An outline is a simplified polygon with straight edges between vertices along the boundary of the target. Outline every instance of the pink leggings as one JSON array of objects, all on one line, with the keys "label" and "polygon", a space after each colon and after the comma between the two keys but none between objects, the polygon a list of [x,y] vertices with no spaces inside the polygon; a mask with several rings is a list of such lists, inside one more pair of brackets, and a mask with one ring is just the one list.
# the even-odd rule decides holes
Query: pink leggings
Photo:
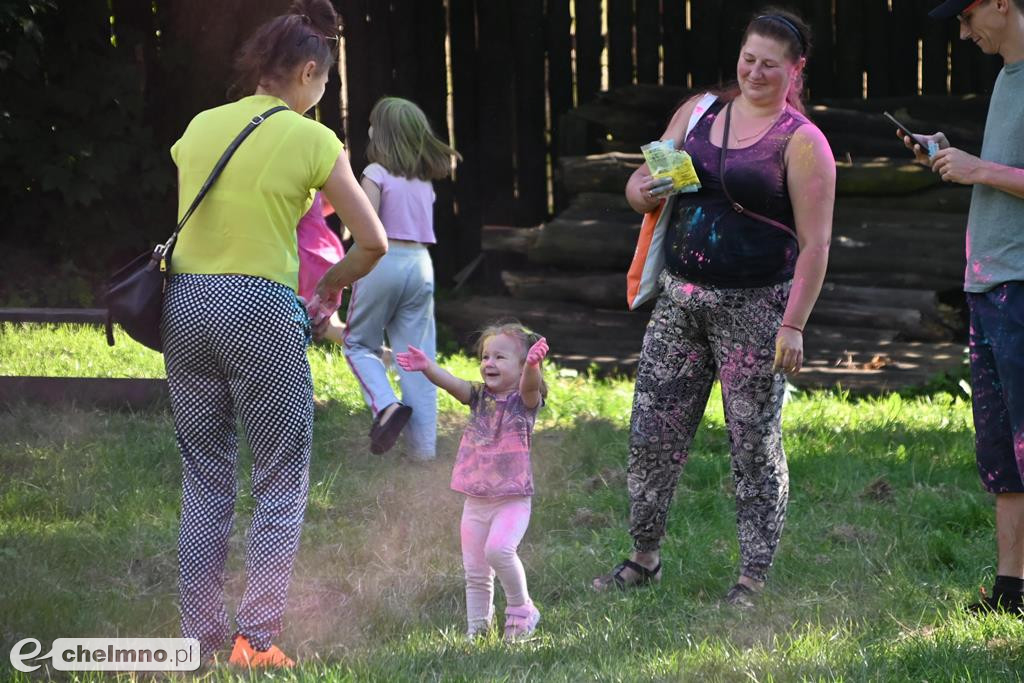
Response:
[{"label": "pink leggings", "polygon": [[498,498],[478,498],[467,495],[461,522],[461,541],[466,583],[467,620],[471,628],[491,621],[493,614],[494,577],[496,572],[505,592],[507,606],[520,606],[530,602],[524,569],[517,553],[517,548],[528,527],[531,510],[531,496],[510,496]]}]

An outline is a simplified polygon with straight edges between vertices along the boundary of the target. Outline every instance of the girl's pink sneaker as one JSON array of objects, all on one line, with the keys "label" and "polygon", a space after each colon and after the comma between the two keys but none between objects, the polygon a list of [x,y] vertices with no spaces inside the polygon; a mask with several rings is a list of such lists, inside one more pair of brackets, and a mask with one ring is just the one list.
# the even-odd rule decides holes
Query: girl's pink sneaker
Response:
[{"label": "girl's pink sneaker", "polygon": [[541,615],[531,601],[521,606],[508,606],[505,611],[506,619],[504,630],[504,640],[511,641],[525,639],[534,633]]}]

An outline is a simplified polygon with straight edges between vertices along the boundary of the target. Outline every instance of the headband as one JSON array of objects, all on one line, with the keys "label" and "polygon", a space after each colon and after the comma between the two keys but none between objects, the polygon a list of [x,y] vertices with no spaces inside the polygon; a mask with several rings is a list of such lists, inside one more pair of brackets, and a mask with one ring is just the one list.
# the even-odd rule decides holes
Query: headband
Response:
[{"label": "headband", "polygon": [[805,39],[802,33],[795,24],[783,16],[776,14],[762,15],[755,18],[755,22],[764,19],[773,20],[782,24],[795,35],[799,43],[801,56],[805,55],[807,50]]}]

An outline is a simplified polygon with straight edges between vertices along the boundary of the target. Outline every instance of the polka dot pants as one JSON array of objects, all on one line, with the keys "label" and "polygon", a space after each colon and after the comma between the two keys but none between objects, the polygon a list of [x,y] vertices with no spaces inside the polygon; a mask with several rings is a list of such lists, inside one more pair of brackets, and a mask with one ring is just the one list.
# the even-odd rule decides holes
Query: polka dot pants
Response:
[{"label": "polka dot pants", "polygon": [[182,633],[199,640],[205,656],[228,642],[233,633],[226,614],[223,592],[228,541],[234,513],[238,448],[236,422],[239,418],[253,455],[252,490],[255,507],[248,535],[246,588],[236,615],[237,629],[258,650],[267,649],[280,631],[287,591],[297,550],[308,495],[308,470],[312,439],[312,384],[306,352],[310,322],[291,288],[260,278],[237,275],[176,275],[171,278],[166,291],[162,326],[165,359],[176,437],[183,464],[183,488],[179,551]]}]

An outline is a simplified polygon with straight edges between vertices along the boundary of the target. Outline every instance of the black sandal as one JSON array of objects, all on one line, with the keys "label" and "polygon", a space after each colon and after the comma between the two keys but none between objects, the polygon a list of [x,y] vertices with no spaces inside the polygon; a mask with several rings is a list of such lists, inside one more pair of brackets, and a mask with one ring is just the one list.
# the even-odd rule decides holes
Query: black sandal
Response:
[{"label": "black sandal", "polygon": [[[660,578],[661,563],[659,562],[654,569],[649,569],[629,559],[625,559],[613,568],[609,574],[599,577],[594,585],[595,590],[602,590],[613,585],[620,590],[625,590],[659,582]],[[625,569],[630,569],[636,574],[635,578],[631,580],[624,579],[622,574]]]},{"label": "black sandal", "polygon": [[1024,596],[1016,595],[1004,595],[998,598],[988,595],[983,586],[979,589],[981,594],[978,602],[966,606],[965,611],[975,616],[991,613],[1011,614],[1024,621]]},{"label": "black sandal", "polygon": [[755,590],[744,584],[738,582],[730,588],[725,597],[726,602],[737,607],[744,609],[750,609],[754,607],[757,594]]},{"label": "black sandal", "polygon": [[408,422],[412,413],[412,407],[398,402],[398,408],[393,411],[385,424],[380,423],[381,416],[386,412],[386,408],[377,414],[371,426],[370,433],[370,449],[372,454],[381,454],[386,452],[394,446],[402,430]]}]

